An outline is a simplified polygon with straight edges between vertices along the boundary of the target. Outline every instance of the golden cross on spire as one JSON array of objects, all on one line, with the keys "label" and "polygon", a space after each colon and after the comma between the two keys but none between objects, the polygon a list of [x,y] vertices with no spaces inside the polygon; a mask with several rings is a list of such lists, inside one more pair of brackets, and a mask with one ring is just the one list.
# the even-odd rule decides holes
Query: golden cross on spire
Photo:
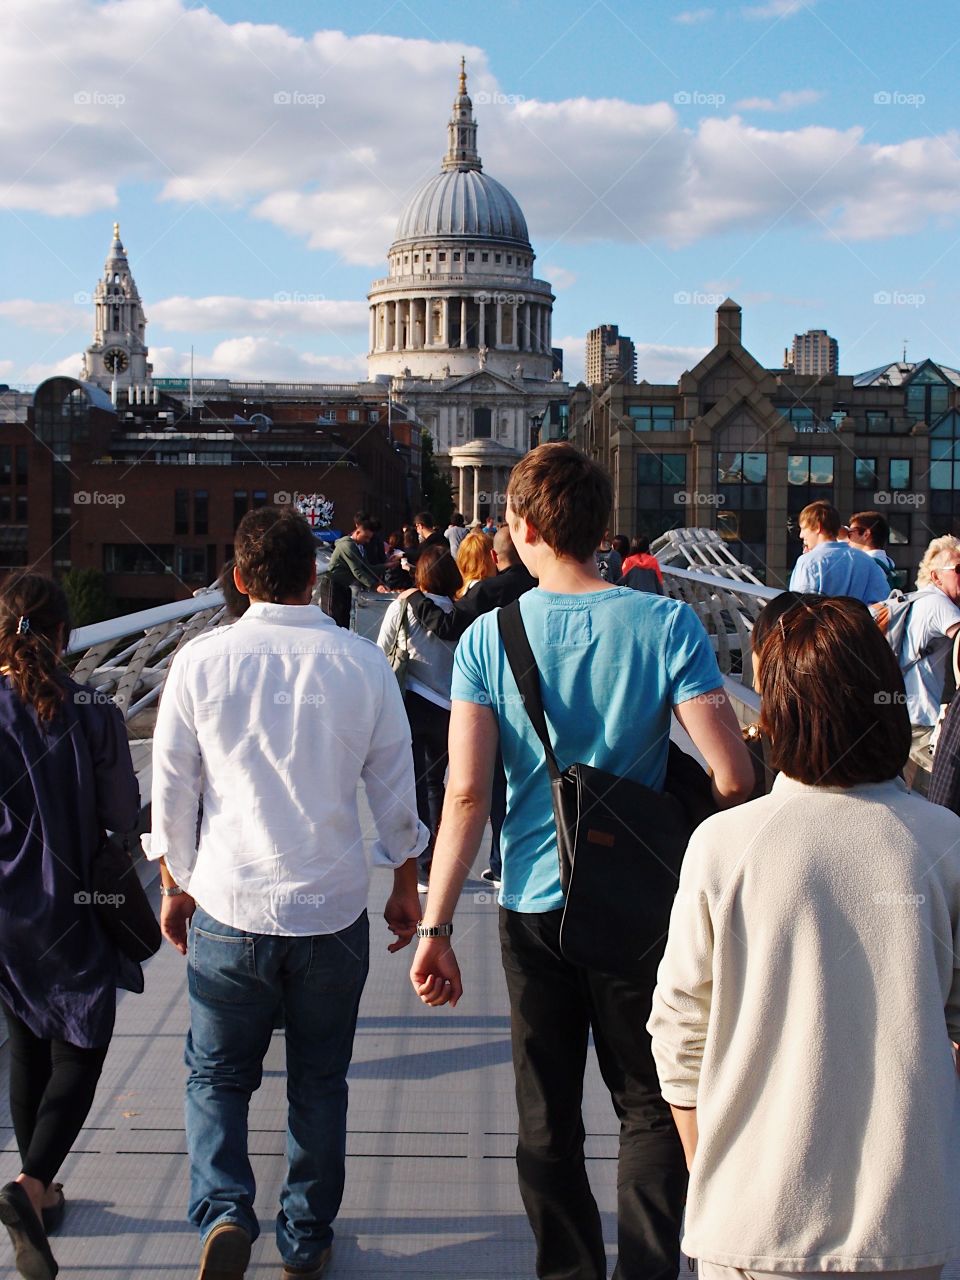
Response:
[{"label": "golden cross on spire", "polygon": [[459,90],[460,94],[466,94],[467,90],[465,64],[465,57],[461,56],[461,67],[459,79]]},{"label": "golden cross on spire", "polygon": [[120,232],[119,231],[119,222],[115,220],[113,232],[114,239],[119,239]]}]

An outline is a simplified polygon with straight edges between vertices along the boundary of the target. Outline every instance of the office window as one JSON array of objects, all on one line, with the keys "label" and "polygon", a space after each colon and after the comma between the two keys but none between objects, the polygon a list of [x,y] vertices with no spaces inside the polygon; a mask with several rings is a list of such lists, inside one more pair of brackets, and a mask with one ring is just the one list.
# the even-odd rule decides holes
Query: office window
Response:
[{"label": "office window", "polygon": [[233,523],[234,529],[239,524],[248,509],[248,491],[235,490],[233,494]]},{"label": "office window", "polygon": [[252,505],[253,509],[257,509],[268,504],[268,499],[267,492],[262,490],[254,490],[252,496]]},{"label": "office window", "polygon": [[194,495],[194,535],[206,535],[208,531],[209,511],[209,495],[207,490],[195,490]]},{"label": "office window", "polygon": [[665,430],[673,430],[675,426],[675,409],[673,405],[649,405],[630,405],[628,411],[632,424],[637,431]]},{"label": "office window", "polygon": [[17,494],[15,501],[15,523],[19,525],[24,525],[28,523],[28,503],[27,496],[23,494]]},{"label": "office window", "polygon": [[22,487],[27,485],[28,481],[28,451],[26,446],[16,446],[16,462],[14,478],[14,483],[18,486]]},{"label": "office window", "polygon": [[188,505],[189,495],[187,489],[176,489],[174,495],[174,535],[184,535],[189,533],[189,522]]},{"label": "office window", "polygon": [[788,484],[795,486],[832,486],[834,482],[834,458],[830,455],[787,455],[787,474]]},{"label": "office window", "polygon": [[0,484],[9,484],[12,477],[12,448],[8,445],[0,445]]},{"label": "office window", "polygon": [[347,411],[347,420],[350,422],[358,422],[360,419],[360,409],[352,408]]},{"label": "office window", "polygon": [[855,467],[855,489],[874,490],[878,489],[877,461],[876,457],[856,458]]},{"label": "office window", "polygon": [[911,459],[891,458],[889,462],[889,486],[891,490],[902,490],[909,489],[911,484]]}]

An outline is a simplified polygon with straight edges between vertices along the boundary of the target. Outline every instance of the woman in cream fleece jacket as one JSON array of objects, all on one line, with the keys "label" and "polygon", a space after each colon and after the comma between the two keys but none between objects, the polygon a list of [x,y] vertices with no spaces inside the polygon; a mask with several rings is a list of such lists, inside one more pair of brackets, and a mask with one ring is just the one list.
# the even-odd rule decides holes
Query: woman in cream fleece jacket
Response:
[{"label": "woman in cream fleece jacket", "polygon": [[649,1024],[663,1096],[671,1104],[691,1166],[683,1249],[700,1260],[702,1280],[746,1273],[886,1273],[938,1275],[943,1262],[960,1253],[960,1093],[951,1041],[960,1040],[960,817],[907,791],[898,776],[911,744],[902,680],[891,650],[861,604],[828,598],[788,609],[759,652],[763,729],[772,741],[772,764],[782,771],[770,795],[711,818],[696,831],[686,855]]}]

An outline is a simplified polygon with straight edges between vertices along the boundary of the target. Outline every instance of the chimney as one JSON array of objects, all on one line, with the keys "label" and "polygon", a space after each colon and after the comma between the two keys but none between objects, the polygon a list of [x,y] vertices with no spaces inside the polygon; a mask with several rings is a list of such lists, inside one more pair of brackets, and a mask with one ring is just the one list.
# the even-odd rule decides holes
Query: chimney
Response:
[{"label": "chimney", "polygon": [[716,335],[716,345],[740,345],[742,336],[742,309],[732,299],[728,298],[717,308]]}]

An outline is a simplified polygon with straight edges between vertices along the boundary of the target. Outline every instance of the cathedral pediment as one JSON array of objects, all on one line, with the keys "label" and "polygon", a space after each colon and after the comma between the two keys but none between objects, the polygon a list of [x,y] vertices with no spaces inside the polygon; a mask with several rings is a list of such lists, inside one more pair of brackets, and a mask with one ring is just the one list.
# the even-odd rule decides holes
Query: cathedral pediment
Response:
[{"label": "cathedral pediment", "polygon": [[452,379],[446,388],[447,392],[466,392],[471,394],[476,393],[487,395],[492,393],[516,395],[518,390],[517,383],[492,372],[484,371]]}]

